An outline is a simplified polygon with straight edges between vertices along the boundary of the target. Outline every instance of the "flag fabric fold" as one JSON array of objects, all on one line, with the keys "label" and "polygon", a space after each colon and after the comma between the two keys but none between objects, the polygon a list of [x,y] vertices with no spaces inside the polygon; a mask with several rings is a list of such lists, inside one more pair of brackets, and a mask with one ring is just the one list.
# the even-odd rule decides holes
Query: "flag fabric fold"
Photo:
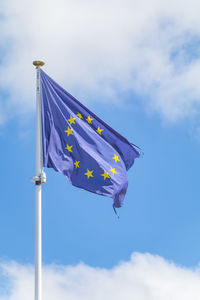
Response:
[{"label": "flag fabric fold", "polygon": [[121,207],[123,203],[128,185],[127,170],[133,165],[134,161],[140,154],[137,148],[130,143],[123,137],[104,122],[66,91],[53,80],[42,70],[40,70],[41,86],[42,135],[43,149],[43,163],[45,167],[53,169],[65,175],[73,185],[97,194],[107,196],[112,198],[114,207]]}]

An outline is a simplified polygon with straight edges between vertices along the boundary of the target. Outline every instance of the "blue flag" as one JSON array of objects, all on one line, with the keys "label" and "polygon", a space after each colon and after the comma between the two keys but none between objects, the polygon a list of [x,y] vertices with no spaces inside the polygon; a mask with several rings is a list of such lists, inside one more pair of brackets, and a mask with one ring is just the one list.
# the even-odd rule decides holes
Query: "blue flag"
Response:
[{"label": "blue flag", "polygon": [[89,110],[48,76],[44,71],[40,70],[41,78],[42,133],[43,145],[43,163],[45,167],[53,169],[65,175],[73,185],[97,194],[107,196],[113,198],[113,207],[121,207],[125,196],[128,184],[127,171],[133,164],[135,159],[140,155],[138,149]]}]

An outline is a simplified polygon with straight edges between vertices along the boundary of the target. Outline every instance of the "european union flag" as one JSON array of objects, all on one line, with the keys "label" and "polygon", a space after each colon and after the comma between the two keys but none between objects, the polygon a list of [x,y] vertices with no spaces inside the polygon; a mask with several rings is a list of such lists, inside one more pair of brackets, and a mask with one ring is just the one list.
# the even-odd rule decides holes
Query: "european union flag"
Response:
[{"label": "european union flag", "polygon": [[43,163],[45,167],[53,169],[65,175],[73,185],[97,194],[110,197],[114,199],[113,207],[121,207],[125,196],[128,184],[127,174],[127,170],[133,165],[135,158],[139,157],[139,152],[134,145],[133,145],[89,110],[48,76],[44,71],[40,70],[41,80],[42,123],[43,155]]}]

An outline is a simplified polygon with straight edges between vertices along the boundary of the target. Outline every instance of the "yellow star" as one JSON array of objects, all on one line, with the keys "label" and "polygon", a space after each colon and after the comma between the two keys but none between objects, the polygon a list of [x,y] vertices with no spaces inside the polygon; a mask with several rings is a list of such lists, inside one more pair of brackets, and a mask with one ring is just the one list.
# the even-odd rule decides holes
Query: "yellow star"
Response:
[{"label": "yellow star", "polygon": [[64,131],[66,132],[68,136],[71,134],[73,135],[73,129],[72,129],[68,127],[68,129]]},{"label": "yellow star", "polygon": [[104,170],[104,174],[102,174],[100,175],[104,177],[104,181],[106,178],[110,178],[109,174],[107,174],[109,173]]},{"label": "yellow star", "polygon": [[69,125],[74,124],[75,124],[75,118],[73,118],[70,114],[70,119],[68,119],[68,122],[71,124]]},{"label": "yellow star", "polygon": [[65,149],[66,149],[70,152],[72,152],[72,149],[70,149],[74,146],[70,146],[67,144]]},{"label": "yellow star", "polygon": [[100,129],[99,125],[97,131],[96,129],[97,133],[100,133],[98,134],[102,135],[102,131],[105,129]]},{"label": "yellow star", "polygon": [[114,174],[116,174],[115,168],[113,168],[111,167],[110,171]]},{"label": "yellow star", "polygon": [[114,162],[120,161],[119,156],[118,157],[115,153],[113,159],[116,161]]},{"label": "yellow star", "polygon": [[91,177],[95,177],[92,175],[93,171],[94,170],[89,171],[87,168],[87,172],[83,174],[85,175],[89,178],[88,179]]},{"label": "yellow star", "polygon": [[76,167],[76,168],[80,168],[79,163],[81,162],[76,160],[74,164]]},{"label": "yellow star", "polygon": [[89,115],[88,118],[85,120],[90,124],[92,124],[92,120],[93,120]]},{"label": "yellow star", "polygon": [[80,112],[79,114],[78,112],[77,117],[78,115],[79,119],[82,119],[83,118]]}]

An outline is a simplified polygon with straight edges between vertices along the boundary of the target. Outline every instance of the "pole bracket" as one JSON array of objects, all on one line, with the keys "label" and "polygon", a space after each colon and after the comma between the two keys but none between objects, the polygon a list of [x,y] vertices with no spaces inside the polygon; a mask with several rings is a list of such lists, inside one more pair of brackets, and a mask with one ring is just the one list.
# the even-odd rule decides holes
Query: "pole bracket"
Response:
[{"label": "pole bracket", "polygon": [[42,172],[39,176],[35,176],[31,178],[30,179],[31,182],[38,184],[46,183],[46,175],[44,171],[42,171]]}]

